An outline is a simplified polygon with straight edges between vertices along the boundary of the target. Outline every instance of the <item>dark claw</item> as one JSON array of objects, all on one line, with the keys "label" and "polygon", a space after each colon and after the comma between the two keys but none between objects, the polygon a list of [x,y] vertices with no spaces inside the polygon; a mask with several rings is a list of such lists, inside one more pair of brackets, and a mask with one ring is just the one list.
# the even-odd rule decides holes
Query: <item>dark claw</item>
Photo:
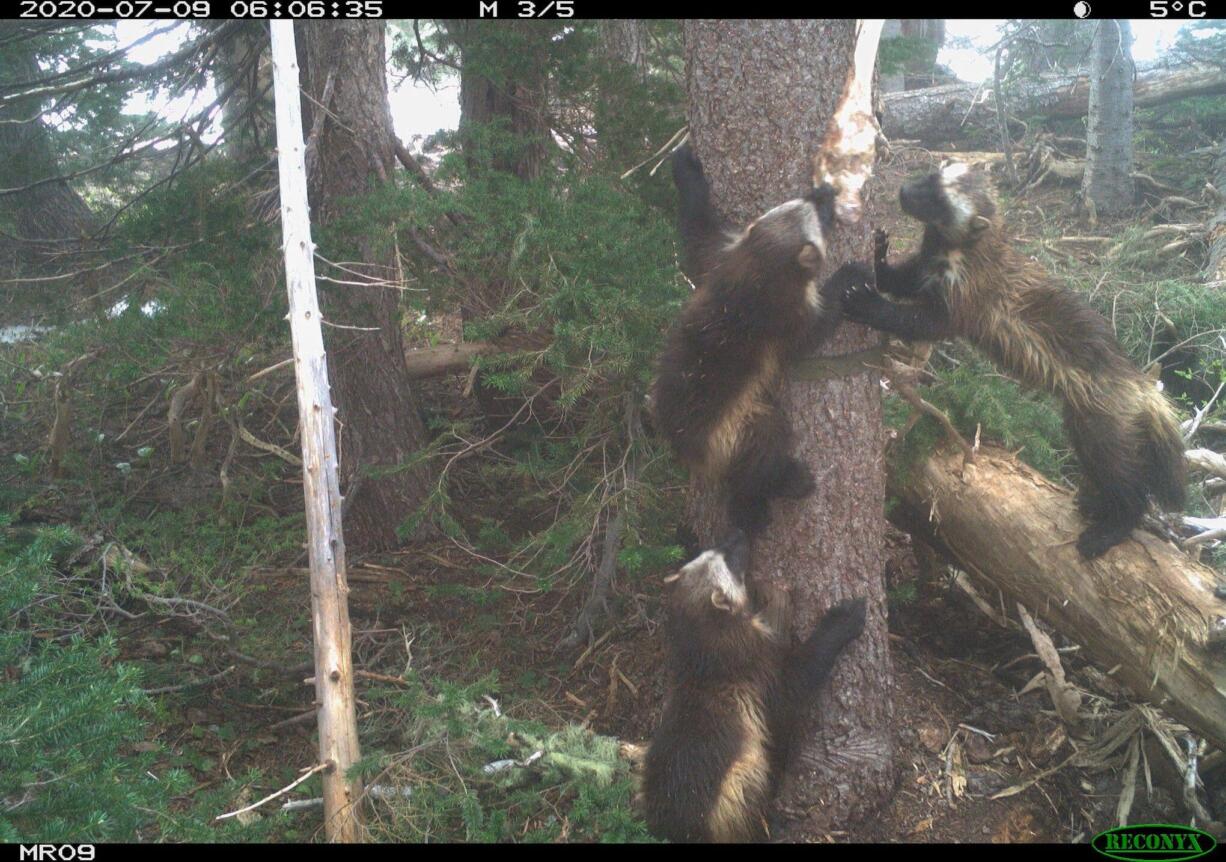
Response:
[{"label": "dark claw", "polygon": [[874,254],[875,262],[880,263],[884,263],[888,255],[889,243],[889,234],[883,229],[878,228],[874,233]]}]

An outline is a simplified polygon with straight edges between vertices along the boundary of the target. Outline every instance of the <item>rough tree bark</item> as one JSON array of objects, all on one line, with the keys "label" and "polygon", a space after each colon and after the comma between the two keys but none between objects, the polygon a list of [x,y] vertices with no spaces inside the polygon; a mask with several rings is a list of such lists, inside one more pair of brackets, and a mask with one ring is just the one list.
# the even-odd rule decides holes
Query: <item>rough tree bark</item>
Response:
[{"label": "rough tree bark", "polygon": [[1131,54],[1131,26],[1126,19],[1105,19],[1097,22],[1093,39],[1088,108],[1086,165],[1081,190],[1083,205],[1094,215],[1109,215],[1131,210],[1135,204],[1135,185],[1133,179],[1133,96],[1132,81],[1135,71]]},{"label": "rough tree bark", "polygon": [[[222,104],[221,123],[224,132],[226,154],[237,161],[246,162],[259,158],[266,159],[271,155],[273,144],[271,106],[271,66],[267,53],[266,23],[251,20],[236,29],[219,45],[217,85],[220,90],[232,90],[232,95]],[[209,21],[208,26],[216,27],[226,22]]]},{"label": "rough tree bark", "polygon": [[1149,700],[1223,749],[1226,745],[1226,666],[1208,644],[1211,629],[1221,629],[1222,603],[1212,595],[1218,579],[1212,570],[1189,558],[1170,543],[1141,530],[1099,559],[1088,563],[1080,559],[1074,544],[1081,528],[1071,492],[1053,484],[1003,450],[985,446],[963,470],[961,453],[939,452],[909,470],[905,484],[891,483],[891,494],[901,500],[892,517],[907,531],[932,538],[974,577],[1013,598],[1087,650],[1105,669],[1119,666],[1113,677],[1131,688],[1139,698]]},{"label": "rough tree bark", "polygon": [[539,176],[545,163],[548,143],[547,78],[545,57],[554,28],[550,22],[453,20],[447,24],[449,34],[459,47],[461,55],[460,119],[459,128],[462,148],[470,165],[478,164],[479,148],[473,134],[475,129],[495,123],[503,133],[515,136],[514,144],[497,146],[490,163],[481,165],[529,179]]},{"label": "rough tree bark", "polygon": [[604,158],[618,165],[640,157],[646,141],[633,122],[627,122],[630,100],[625,97],[630,87],[641,86],[647,74],[647,44],[646,23],[640,19],[610,19],[597,22],[602,52],[609,66],[602,71],[597,101],[595,123],[598,142]]},{"label": "rough tree bark", "polygon": [[[977,131],[995,137],[996,120],[994,102],[987,87],[977,84],[956,83],[905,92],[889,93],[884,96],[881,121],[883,133],[890,139],[916,139],[927,145],[937,145],[965,139],[970,132]],[[1058,118],[1084,117],[1088,112],[1089,76],[1045,75],[1035,79],[1021,82],[1010,93],[1009,106],[1011,113],[1018,116],[1039,115]],[[1214,95],[1226,93],[1226,68],[1191,67],[1177,70],[1157,69],[1139,72],[1133,86],[1134,107],[1150,107],[1197,95]]]},{"label": "rough tree bark", "polygon": [[[328,348],[341,429],[339,455],[346,496],[345,529],[350,546],[365,550],[384,549],[399,545],[397,528],[424,502],[432,484],[431,471],[423,464],[376,477],[369,472],[404,465],[428,442],[405,369],[398,291],[384,286],[329,286],[322,291],[323,312],[328,323]],[[304,120],[309,130],[329,76],[333,78],[332,93],[317,142],[316,177],[312,178],[313,202],[319,223],[327,225],[352,208],[351,199],[392,178],[396,159],[385,72],[385,24],[381,21],[298,23],[299,56],[304,58],[303,103],[312,109]],[[359,241],[359,254],[370,277],[385,280],[395,269],[386,244],[374,238]]]},{"label": "rough tree bark", "polygon": [[[751,574],[790,590],[797,609],[797,628],[809,631],[823,611],[837,601],[863,595],[869,598],[869,618],[865,633],[839,662],[827,691],[819,699],[820,726],[814,720],[780,798],[784,840],[806,840],[876,807],[890,792],[894,780],[891,686],[881,572],[884,492],[882,412],[877,377],[866,370],[822,381],[792,381],[786,386],[785,405],[795,431],[795,452],[818,477],[818,492],[804,502],[775,502],[773,525],[756,544]],[[711,182],[715,204],[731,218],[743,223],[811,186],[811,156],[825,134],[854,54],[855,20],[755,21],[685,21],[685,53],[691,137]],[[868,222],[844,229],[830,246],[828,268],[869,253]],[[697,489],[690,497],[695,533],[706,544],[721,532],[719,508]],[[822,352],[843,353],[875,345],[878,338],[860,327],[843,326]]]},{"label": "rough tree bark", "polygon": [[[39,274],[53,270],[56,256],[79,249],[81,242],[95,227],[94,217],[88,205],[66,180],[56,178],[61,174],[50,131],[40,113],[46,106],[40,98],[22,98],[0,105],[0,189],[24,189],[0,197],[0,220],[9,215],[16,238],[13,251],[17,259]],[[0,81],[37,81],[42,74],[30,44],[19,38],[19,33],[29,25],[19,21],[0,21],[0,45],[4,46],[0,60]]]},{"label": "rough tree bark", "polygon": [[646,34],[644,21],[640,19],[606,19],[598,21],[598,25],[602,49],[608,57],[615,59],[641,73],[646,70]]},{"label": "rough tree bark", "polygon": [[1213,166],[1213,184],[1218,193],[1219,207],[1209,226],[1209,256],[1205,274],[1205,279],[1207,286],[1226,289],[1226,140],[1220,144]]}]

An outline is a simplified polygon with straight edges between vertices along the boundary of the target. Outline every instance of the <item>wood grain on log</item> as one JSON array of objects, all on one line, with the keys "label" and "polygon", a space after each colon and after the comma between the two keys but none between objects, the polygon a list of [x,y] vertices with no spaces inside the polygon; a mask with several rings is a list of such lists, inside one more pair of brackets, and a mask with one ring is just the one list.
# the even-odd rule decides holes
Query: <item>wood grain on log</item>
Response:
[{"label": "wood grain on log", "polygon": [[1150,701],[1219,747],[1226,747],[1226,657],[1209,648],[1209,635],[1226,613],[1226,604],[1212,595],[1217,579],[1213,570],[1190,559],[1169,542],[1141,530],[1096,561],[1081,561],[1074,543],[1082,526],[1070,491],[1051,482],[1003,450],[986,446],[963,471],[962,455],[941,452],[914,466],[891,490],[901,501],[893,516],[907,530],[932,538],[975,578],[1021,602],[1071,640],[1081,644],[1102,668],[1116,668],[1114,678],[1128,686],[1137,698]]}]

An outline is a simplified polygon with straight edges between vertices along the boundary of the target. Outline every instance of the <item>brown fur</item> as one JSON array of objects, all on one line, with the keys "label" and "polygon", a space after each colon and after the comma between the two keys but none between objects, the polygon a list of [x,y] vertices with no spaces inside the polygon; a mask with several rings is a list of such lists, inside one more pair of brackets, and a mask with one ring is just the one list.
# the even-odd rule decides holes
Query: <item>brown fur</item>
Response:
[{"label": "brown fur", "polygon": [[904,210],[927,224],[919,253],[896,267],[887,263],[884,234],[878,236],[877,285],[881,290],[918,300],[914,305],[892,305],[864,290],[847,300],[849,316],[907,338],[963,337],[981,349],[1001,368],[1027,386],[1045,390],[1064,401],[1065,426],[1085,474],[1078,503],[1090,524],[1078,543],[1084,557],[1096,557],[1127,536],[1142,516],[1149,494],[1171,509],[1181,507],[1184,493],[1182,446],[1177,419],[1169,402],[1123,352],[1108,321],[1075,292],[1056,282],[1040,264],[1017,251],[999,216],[986,177],[970,172],[949,174],[944,171],[906,184],[901,194]]},{"label": "brown fur", "polygon": [[863,628],[864,600],[832,607],[807,641],[793,645],[790,601],[786,592],[763,585],[744,584],[747,544],[741,533],[722,548],[704,553],[669,579],[666,633],[669,689],[660,725],[653,737],[645,759],[643,792],[648,824],[655,834],[676,841],[744,842],[766,839],[768,808],[786,764],[796,721],[828,674],[838,653]]},{"label": "brown fur", "polygon": [[667,336],[651,395],[656,428],[670,441],[679,461],[697,478],[717,489],[726,500],[731,524],[755,535],[766,526],[770,499],[804,497],[814,488],[811,474],[789,453],[792,432],[778,402],[786,363],[818,346],[841,320],[840,301],[847,284],[872,278],[865,266],[847,265],[819,287],[818,279],[825,252],[825,231],[832,226],[832,190],[812,192],[765,213],[745,230],[733,233],[713,208],[705,177],[695,155],[685,147],[674,156],[673,172],[678,191],[686,270],[697,288]]}]

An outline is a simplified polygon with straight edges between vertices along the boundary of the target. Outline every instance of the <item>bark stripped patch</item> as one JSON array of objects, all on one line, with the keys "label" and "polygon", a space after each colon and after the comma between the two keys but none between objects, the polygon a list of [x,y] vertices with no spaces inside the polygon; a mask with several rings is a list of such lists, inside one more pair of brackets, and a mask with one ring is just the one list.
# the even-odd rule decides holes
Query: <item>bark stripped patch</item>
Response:
[{"label": "bark stripped patch", "polygon": [[876,140],[880,130],[872,109],[871,91],[874,67],[884,19],[862,19],[859,23],[854,60],[839,103],[815,161],[814,179],[816,184],[829,183],[836,189],[836,211],[839,219],[847,223],[858,223],[862,213],[861,189],[871,176],[876,154]]}]

